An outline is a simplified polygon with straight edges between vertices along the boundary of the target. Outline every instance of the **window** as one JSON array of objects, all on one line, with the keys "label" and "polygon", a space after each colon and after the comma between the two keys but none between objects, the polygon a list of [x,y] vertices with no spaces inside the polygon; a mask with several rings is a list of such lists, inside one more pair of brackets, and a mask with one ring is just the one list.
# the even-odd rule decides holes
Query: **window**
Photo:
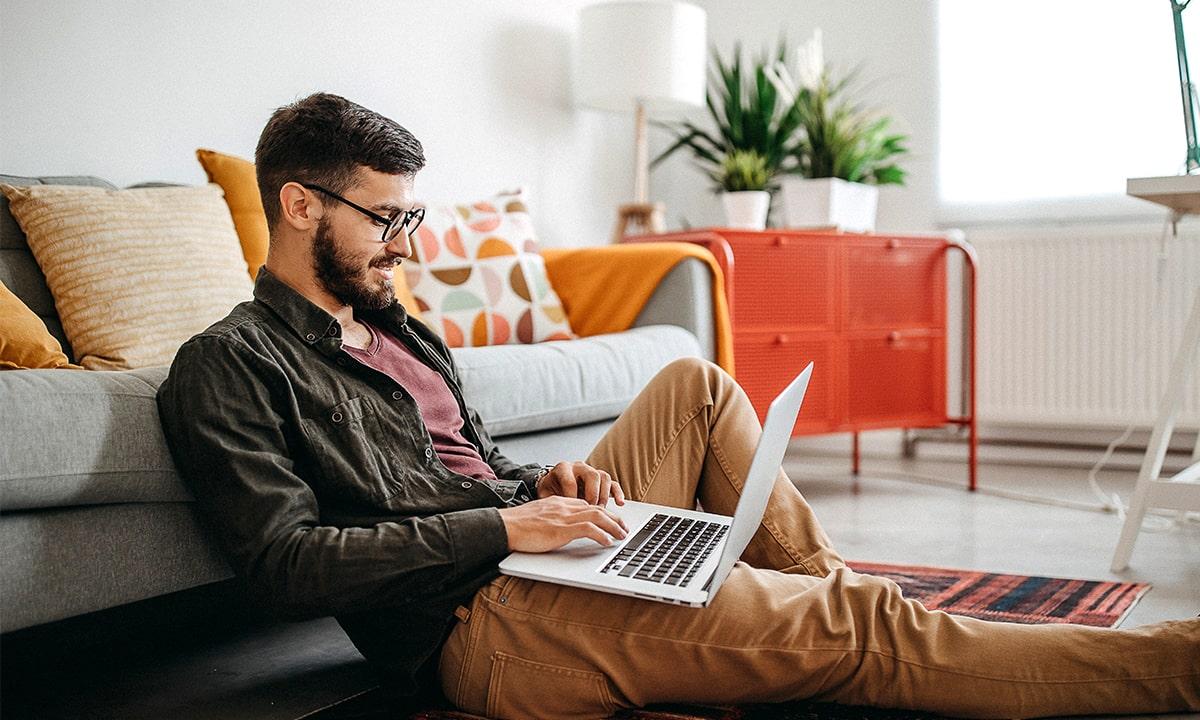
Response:
[{"label": "window", "polygon": [[[944,215],[961,217],[981,208],[1079,207],[1124,194],[1126,177],[1182,174],[1186,149],[1171,10],[1169,0],[1010,0],[982,3],[963,0],[943,0],[938,7],[940,105],[938,192]],[[1193,78],[1200,83],[1200,2],[1183,13]]]}]

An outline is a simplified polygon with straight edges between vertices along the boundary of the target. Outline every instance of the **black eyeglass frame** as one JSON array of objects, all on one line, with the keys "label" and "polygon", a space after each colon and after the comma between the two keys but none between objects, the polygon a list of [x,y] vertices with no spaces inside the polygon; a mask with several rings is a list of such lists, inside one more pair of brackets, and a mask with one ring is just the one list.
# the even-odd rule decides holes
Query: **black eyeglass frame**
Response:
[{"label": "black eyeglass frame", "polygon": [[[354,209],[384,226],[381,236],[381,242],[386,244],[392,241],[402,229],[409,237],[413,235],[425,217],[425,207],[420,207],[399,213],[390,219],[365,208],[321,186],[310,183],[299,183],[302,187],[325,194]],[[415,223],[409,228],[408,224],[415,218]]]}]

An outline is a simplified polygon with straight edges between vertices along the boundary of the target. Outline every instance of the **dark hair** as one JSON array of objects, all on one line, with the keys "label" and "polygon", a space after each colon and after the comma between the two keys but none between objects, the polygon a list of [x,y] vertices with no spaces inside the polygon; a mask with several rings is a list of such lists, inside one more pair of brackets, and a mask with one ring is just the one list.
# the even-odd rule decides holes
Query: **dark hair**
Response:
[{"label": "dark hair", "polygon": [[285,184],[292,181],[318,184],[340,194],[350,186],[359,167],[364,166],[382,173],[413,175],[425,165],[422,145],[411,133],[394,121],[337,95],[317,93],[275,110],[260,135],[255,154],[257,181],[271,235],[280,217],[279,190]]}]

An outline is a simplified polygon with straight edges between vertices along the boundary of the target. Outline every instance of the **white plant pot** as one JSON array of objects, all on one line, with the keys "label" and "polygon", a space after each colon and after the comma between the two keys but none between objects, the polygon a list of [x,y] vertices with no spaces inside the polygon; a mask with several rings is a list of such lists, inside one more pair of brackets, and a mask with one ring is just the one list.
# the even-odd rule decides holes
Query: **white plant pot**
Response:
[{"label": "white plant pot", "polygon": [[743,229],[761,230],[765,228],[769,207],[770,193],[766,191],[738,191],[720,193],[725,214],[727,227]]},{"label": "white plant pot", "polygon": [[785,223],[791,228],[833,227],[848,232],[874,232],[879,192],[877,186],[850,182],[835,178],[810,179],[790,176],[782,179],[781,190]]}]

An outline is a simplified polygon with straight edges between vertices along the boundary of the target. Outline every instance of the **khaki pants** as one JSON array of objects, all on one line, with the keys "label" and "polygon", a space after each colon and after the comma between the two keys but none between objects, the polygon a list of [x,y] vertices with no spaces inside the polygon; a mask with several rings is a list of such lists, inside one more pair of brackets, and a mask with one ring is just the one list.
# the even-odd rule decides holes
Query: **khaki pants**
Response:
[{"label": "khaki pants", "polygon": [[[698,609],[502,576],[478,592],[459,620],[441,654],[439,671],[446,697],[465,711],[501,718],[601,718],[620,708],[659,702],[731,703],[809,698],[846,703],[929,710],[957,716],[995,717],[1200,710],[1200,620],[1167,622],[1126,631],[1064,625],[1030,626],[987,622],[928,611],[916,601],[904,599],[894,582],[846,570],[801,494],[781,471],[762,524],[747,550],[708,608]],[[691,508],[697,498],[705,510],[732,516],[761,426],[743,391],[720,368],[701,360],[679,360],[661,371],[601,440],[587,462],[612,473],[630,499]]]}]

